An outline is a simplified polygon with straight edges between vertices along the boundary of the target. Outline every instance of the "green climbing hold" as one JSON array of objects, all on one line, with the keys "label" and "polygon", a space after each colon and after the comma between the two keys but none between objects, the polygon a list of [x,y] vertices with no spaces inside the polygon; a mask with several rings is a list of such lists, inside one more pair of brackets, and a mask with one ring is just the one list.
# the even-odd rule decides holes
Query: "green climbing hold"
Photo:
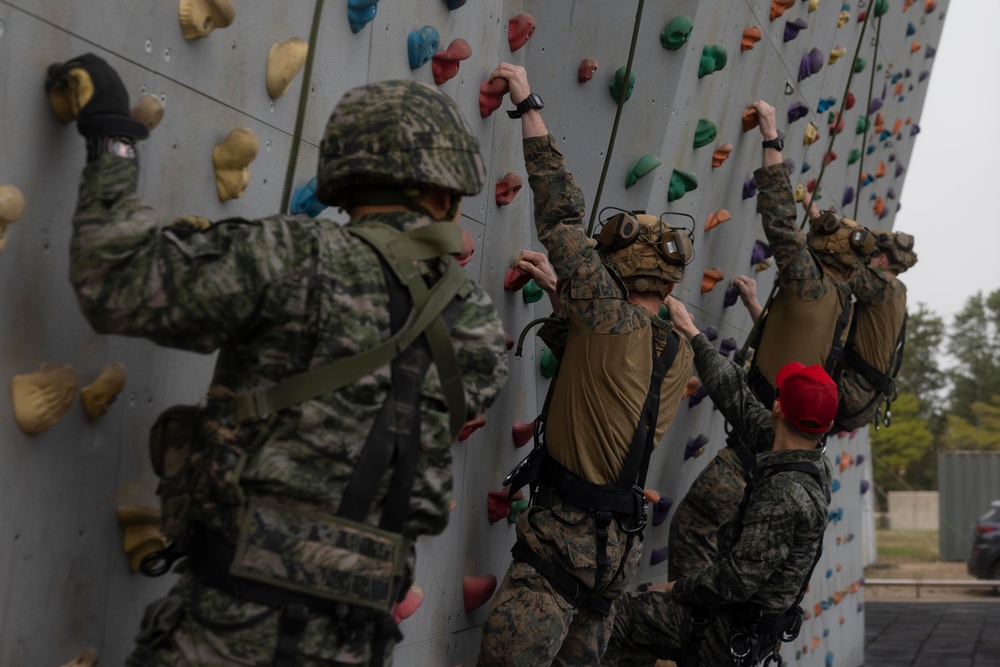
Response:
[{"label": "green climbing hold", "polygon": [[[617,70],[609,87],[610,92],[616,104],[621,100],[628,100],[632,94],[636,78],[635,70],[630,70],[627,85],[625,82],[625,75],[626,67],[622,66]],[[624,88],[624,98],[621,97]]]},{"label": "green climbing hold", "polygon": [[848,159],[848,165],[853,164],[859,160],[862,153],[861,149],[856,148],[851,150]]},{"label": "green climbing hold", "polygon": [[664,49],[671,50],[677,50],[687,42],[693,29],[693,23],[691,19],[685,16],[678,16],[670,22],[660,36],[661,45]]},{"label": "green climbing hold", "polygon": [[879,17],[885,14],[889,10],[888,0],[876,0],[873,7],[874,16]]},{"label": "green climbing hold", "polygon": [[510,505],[510,510],[507,518],[510,525],[516,523],[517,516],[527,509],[529,505],[529,499],[523,498],[524,499],[513,501]]},{"label": "green climbing hold", "polygon": [[720,45],[706,45],[703,49],[700,60],[698,77],[701,78],[709,74],[722,70],[727,63],[728,58],[726,49]]},{"label": "green climbing hold", "polygon": [[521,290],[524,303],[527,304],[534,303],[542,299],[544,295],[544,290],[535,283],[534,279],[530,279]]},{"label": "green climbing hold", "polygon": [[696,149],[712,143],[716,139],[717,133],[717,126],[712,122],[706,119],[699,119],[694,138],[694,148]]},{"label": "green climbing hold", "polygon": [[661,164],[660,158],[651,154],[647,154],[634,163],[627,173],[626,180],[626,188],[629,188],[639,180]]},{"label": "green climbing hold", "polygon": [[692,191],[698,187],[698,183],[696,175],[692,173],[674,169],[672,173],[668,189],[668,203],[681,198],[688,192]]},{"label": "green climbing hold", "polygon": [[541,354],[540,363],[540,371],[543,377],[547,379],[550,379],[555,376],[559,363],[559,361],[554,354],[549,348],[544,348]]},{"label": "green climbing hold", "polygon": [[853,69],[854,73],[858,73],[862,72],[865,68],[867,64],[866,60],[861,57],[855,58],[855,60]]},{"label": "green climbing hold", "polygon": [[861,115],[858,119],[856,126],[856,134],[864,134],[869,128],[869,120],[867,116]]}]

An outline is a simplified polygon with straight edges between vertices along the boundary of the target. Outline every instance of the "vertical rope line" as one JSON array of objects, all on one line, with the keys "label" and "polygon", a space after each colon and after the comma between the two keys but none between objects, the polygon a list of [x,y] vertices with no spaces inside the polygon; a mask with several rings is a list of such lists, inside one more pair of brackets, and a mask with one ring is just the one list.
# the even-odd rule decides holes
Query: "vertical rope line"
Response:
[{"label": "vertical rope line", "polygon": [[311,84],[311,77],[314,55],[317,49],[317,41],[320,21],[324,0],[316,0],[310,35],[308,52],[304,69],[298,108],[283,189],[280,212],[284,213],[288,211],[292,185],[299,149],[304,120]]},{"label": "vertical rope line", "polygon": [[591,215],[587,232],[588,236],[592,235],[601,196],[609,167],[626,95],[627,85],[632,67],[644,3],[644,0],[639,0],[637,8],[629,54],[624,75],[622,88],[620,93],[614,122],[603,167],[591,211]]},{"label": "vertical rope line", "polygon": [[[872,120],[869,117],[875,76],[877,68],[878,51],[882,18],[883,17],[879,16],[876,32],[876,38],[874,52],[874,58],[875,62],[873,62],[868,94],[868,105],[865,109],[865,114],[869,127],[873,126]],[[852,217],[856,220],[861,197],[862,177],[865,151],[863,149],[859,163],[858,170],[858,177],[854,210]],[[867,138],[868,130],[866,127],[865,135]],[[872,9],[874,12],[874,5]]]}]

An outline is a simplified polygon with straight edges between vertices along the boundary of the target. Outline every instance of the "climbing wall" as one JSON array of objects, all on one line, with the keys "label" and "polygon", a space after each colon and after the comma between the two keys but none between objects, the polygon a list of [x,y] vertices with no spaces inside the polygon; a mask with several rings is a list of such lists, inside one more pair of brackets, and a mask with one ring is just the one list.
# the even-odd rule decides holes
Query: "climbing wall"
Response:
[{"label": "climbing wall", "polygon": [[[42,89],[47,65],[93,50],[118,69],[134,102],[147,93],[163,103],[164,117],[141,147],[140,195],[167,221],[188,213],[215,219],[271,215],[290,195],[296,210],[306,210],[322,127],[333,105],[348,88],[373,80],[404,78],[436,84],[459,103],[480,140],[489,171],[486,189],[463,203],[462,225],[475,238],[476,250],[466,270],[492,294],[508,332],[516,339],[528,322],[549,313],[545,300],[533,303],[530,289],[504,290],[506,272],[519,249],[535,247],[530,192],[505,175],[524,175],[519,129],[480,87],[499,61],[522,64],[546,103],[544,114],[592,208],[610,206],[689,215],[670,219],[694,228],[696,256],[675,294],[688,303],[701,327],[713,327],[720,353],[732,356],[749,335],[750,319],[726,286],[740,273],[755,277],[763,300],[775,279],[755,209],[753,172],[760,162],[759,134],[742,117],[747,104],[760,98],[775,105],[794,184],[820,192],[820,202],[877,229],[892,228],[948,1],[739,0],[651,2],[491,0],[216,2],[215,31],[207,31],[196,1],[186,40],[176,2],[137,3],[0,0],[0,189],[0,225],[9,225],[0,259],[0,369],[20,388],[41,377],[50,389],[19,394],[44,402],[19,428],[11,399],[0,402],[0,665],[61,665],[92,645],[107,665],[123,663],[145,605],[167,590],[170,576],[154,581],[131,572],[118,507],[156,505],[155,478],[148,462],[145,434],[158,413],[172,404],[198,402],[210,375],[213,357],[161,349],[148,342],[94,334],[80,315],[67,278],[69,226],[85,147],[75,128],[56,121]],[[529,333],[521,357],[511,357],[511,380],[481,427],[455,446],[455,508],[445,533],[418,541],[417,591],[408,599],[397,665],[473,665],[494,577],[503,578],[514,536],[504,505],[489,495],[527,450],[518,428],[535,418],[551,375],[546,350]],[[858,665],[863,662],[862,524],[869,445],[866,432],[832,439],[828,451],[838,473],[823,555],[803,605],[810,615],[799,638],[782,652],[792,665]],[[665,578],[669,510],[725,439],[723,422],[709,400],[686,396],[672,427],[653,458],[647,486],[658,494],[636,583]],[[223,202],[217,192],[211,149],[237,128],[248,128],[258,142],[245,193]],[[310,43],[313,60],[310,78],[293,66],[283,80],[266,85],[270,51],[294,36]],[[107,415],[88,417],[78,390],[100,393],[119,374],[121,363],[128,378]],[[634,85],[619,108],[624,69],[631,60]],[[137,512],[133,543],[154,539]],[[318,215],[342,222],[343,215],[327,209]],[[439,58],[425,63],[436,37]]]}]

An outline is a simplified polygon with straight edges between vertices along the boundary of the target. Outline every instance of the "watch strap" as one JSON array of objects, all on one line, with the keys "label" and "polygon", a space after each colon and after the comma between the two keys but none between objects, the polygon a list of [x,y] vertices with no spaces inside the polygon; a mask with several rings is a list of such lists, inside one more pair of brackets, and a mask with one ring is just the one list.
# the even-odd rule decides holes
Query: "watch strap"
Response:
[{"label": "watch strap", "polygon": [[779,151],[783,150],[783,140],[779,137],[776,138],[762,141],[762,148],[773,148]]}]

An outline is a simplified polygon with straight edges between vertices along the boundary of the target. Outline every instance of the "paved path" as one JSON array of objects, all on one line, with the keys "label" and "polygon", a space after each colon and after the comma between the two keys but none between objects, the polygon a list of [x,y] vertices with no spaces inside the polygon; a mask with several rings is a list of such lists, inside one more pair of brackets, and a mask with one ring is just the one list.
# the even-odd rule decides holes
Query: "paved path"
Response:
[{"label": "paved path", "polygon": [[868,601],[865,605],[865,667],[1000,667],[1000,601],[957,603]]}]

